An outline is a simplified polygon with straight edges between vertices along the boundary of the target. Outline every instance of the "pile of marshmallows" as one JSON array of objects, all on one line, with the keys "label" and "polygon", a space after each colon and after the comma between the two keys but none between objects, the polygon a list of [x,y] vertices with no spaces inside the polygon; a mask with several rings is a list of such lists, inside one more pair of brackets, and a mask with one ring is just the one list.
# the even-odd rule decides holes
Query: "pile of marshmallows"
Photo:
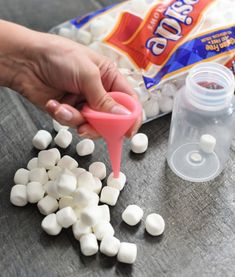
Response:
[{"label": "pile of marshmallows", "polygon": [[[21,168],[16,171],[14,178],[15,185],[11,188],[10,199],[11,203],[17,206],[24,206],[28,203],[36,203],[41,214],[45,215],[41,225],[42,229],[49,235],[57,235],[61,232],[62,228],[67,228],[71,226],[75,239],[79,240],[81,251],[84,255],[89,256],[94,255],[100,247],[100,252],[108,256],[117,256],[118,261],[131,264],[136,260],[137,254],[137,247],[134,243],[120,242],[114,235],[114,230],[110,222],[110,213],[109,206],[114,206],[126,181],[126,177],[121,171],[118,178],[114,178],[112,172],[107,179],[107,186],[102,186],[102,181],[106,176],[106,167],[104,163],[100,162],[95,162],[90,165],[88,172],[84,168],[78,167],[77,161],[68,155],[61,157],[59,150],[56,148],[45,150],[52,141],[52,137],[50,133],[44,130],[39,130],[33,139],[33,146],[40,150],[37,157],[32,158],[27,165],[27,169]],[[145,222],[145,226],[148,233],[154,236],[162,235],[165,225],[163,218],[157,214],[153,213],[148,215]],[[68,127],[60,125],[57,121],[53,121],[54,128],[58,133],[54,139],[55,143],[62,148],[68,147],[72,140],[72,134],[68,131]],[[129,205],[122,214],[122,219],[128,224],[132,226],[140,222],[143,216],[143,210],[136,205]],[[146,151],[148,146],[148,139],[146,135],[139,133],[132,138],[131,145],[132,151],[136,153],[142,153]],[[77,144],[76,149],[78,155],[83,156],[92,154],[95,148],[94,142],[89,139],[83,139]],[[101,241],[99,248],[97,240]],[[104,203],[99,205],[99,202]]]}]

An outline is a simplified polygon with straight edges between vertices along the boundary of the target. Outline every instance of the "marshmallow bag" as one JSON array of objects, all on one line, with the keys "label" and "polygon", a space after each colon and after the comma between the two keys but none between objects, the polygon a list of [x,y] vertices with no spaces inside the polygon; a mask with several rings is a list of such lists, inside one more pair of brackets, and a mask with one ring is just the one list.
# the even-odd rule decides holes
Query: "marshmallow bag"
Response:
[{"label": "marshmallow bag", "polygon": [[87,46],[97,52],[108,57],[114,62],[136,92],[142,105],[144,123],[171,112],[174,98],[184,85],[186,76],[189,69],[196,64],[205,61],[213,61],[225,65],[235,72],[235,0],[131,0],[122,2],[68,21],[52,29],[51,32],[68,38]]}]

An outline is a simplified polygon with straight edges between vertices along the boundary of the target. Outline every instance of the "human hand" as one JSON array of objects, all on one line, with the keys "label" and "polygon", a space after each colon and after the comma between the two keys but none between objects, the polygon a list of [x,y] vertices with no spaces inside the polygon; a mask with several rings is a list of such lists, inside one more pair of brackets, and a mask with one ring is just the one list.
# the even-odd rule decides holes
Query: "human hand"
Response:
[{"label": "human hand", "polygon": [[[76,108],[79,103],[86,101],[92,109],[119,114],[125,114],[130,112],[126,108],[118,104],[111,98],[107,92],[118,91],[128,94],[137,99],[137,97],[128,83],[125,79],[119,72],[113,63],[105,57],[98,54],[86,47],[67,39],[55,35],[40,33],[25,29],[31,32],[33,45],[25,47],[24,54],[27,58],[23,67],[14,75],[14,79],[11,82],[11,87],[19,92],[35,105],[39,106],[42,110],[46,111],[54,118],[62,124],[77,128],[79,134],[83,136],[95,138],[99,137],[95,130],[87,123],[78,109]],[[141,123],[140,117],[126,135],[130,136],[137,131]]]}]

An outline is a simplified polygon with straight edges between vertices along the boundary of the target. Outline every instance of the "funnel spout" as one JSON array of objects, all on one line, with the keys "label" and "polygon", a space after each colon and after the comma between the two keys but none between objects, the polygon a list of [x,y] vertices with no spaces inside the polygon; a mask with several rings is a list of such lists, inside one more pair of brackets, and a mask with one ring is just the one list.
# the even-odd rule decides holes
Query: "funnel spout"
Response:
[{"label": "funnel spout", "polygon": [[123,138],[119,138],[118,140],[112,140],[106,141],[109,154],[111,164],[113,172],[114,178],[118,178],[119,177],[121,161],[122,151]]}]

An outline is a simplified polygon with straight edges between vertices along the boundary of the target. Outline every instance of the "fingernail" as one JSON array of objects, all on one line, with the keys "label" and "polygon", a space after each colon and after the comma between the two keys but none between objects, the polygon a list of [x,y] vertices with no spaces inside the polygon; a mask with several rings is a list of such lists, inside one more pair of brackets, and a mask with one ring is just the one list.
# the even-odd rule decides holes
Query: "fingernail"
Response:
[{"label": "fingernail", "polygon": [[129,110],[122,106],[118,105],[114,105],[111,110],[111,113],[115,114],[130,115],[131,113]]},{"label": "fingernail", "polygon": [[56,113],[55,115],[60,119],[62,120],[69,121],[73,118],[73,113],[67,109],[63,107],[60,107]]},{"label": "fingernail", "polygon": [[49,100],[47,105],[51,107],[50,108],[56,109],[59,105],[59,104],[60,103],[55,100]]}]

